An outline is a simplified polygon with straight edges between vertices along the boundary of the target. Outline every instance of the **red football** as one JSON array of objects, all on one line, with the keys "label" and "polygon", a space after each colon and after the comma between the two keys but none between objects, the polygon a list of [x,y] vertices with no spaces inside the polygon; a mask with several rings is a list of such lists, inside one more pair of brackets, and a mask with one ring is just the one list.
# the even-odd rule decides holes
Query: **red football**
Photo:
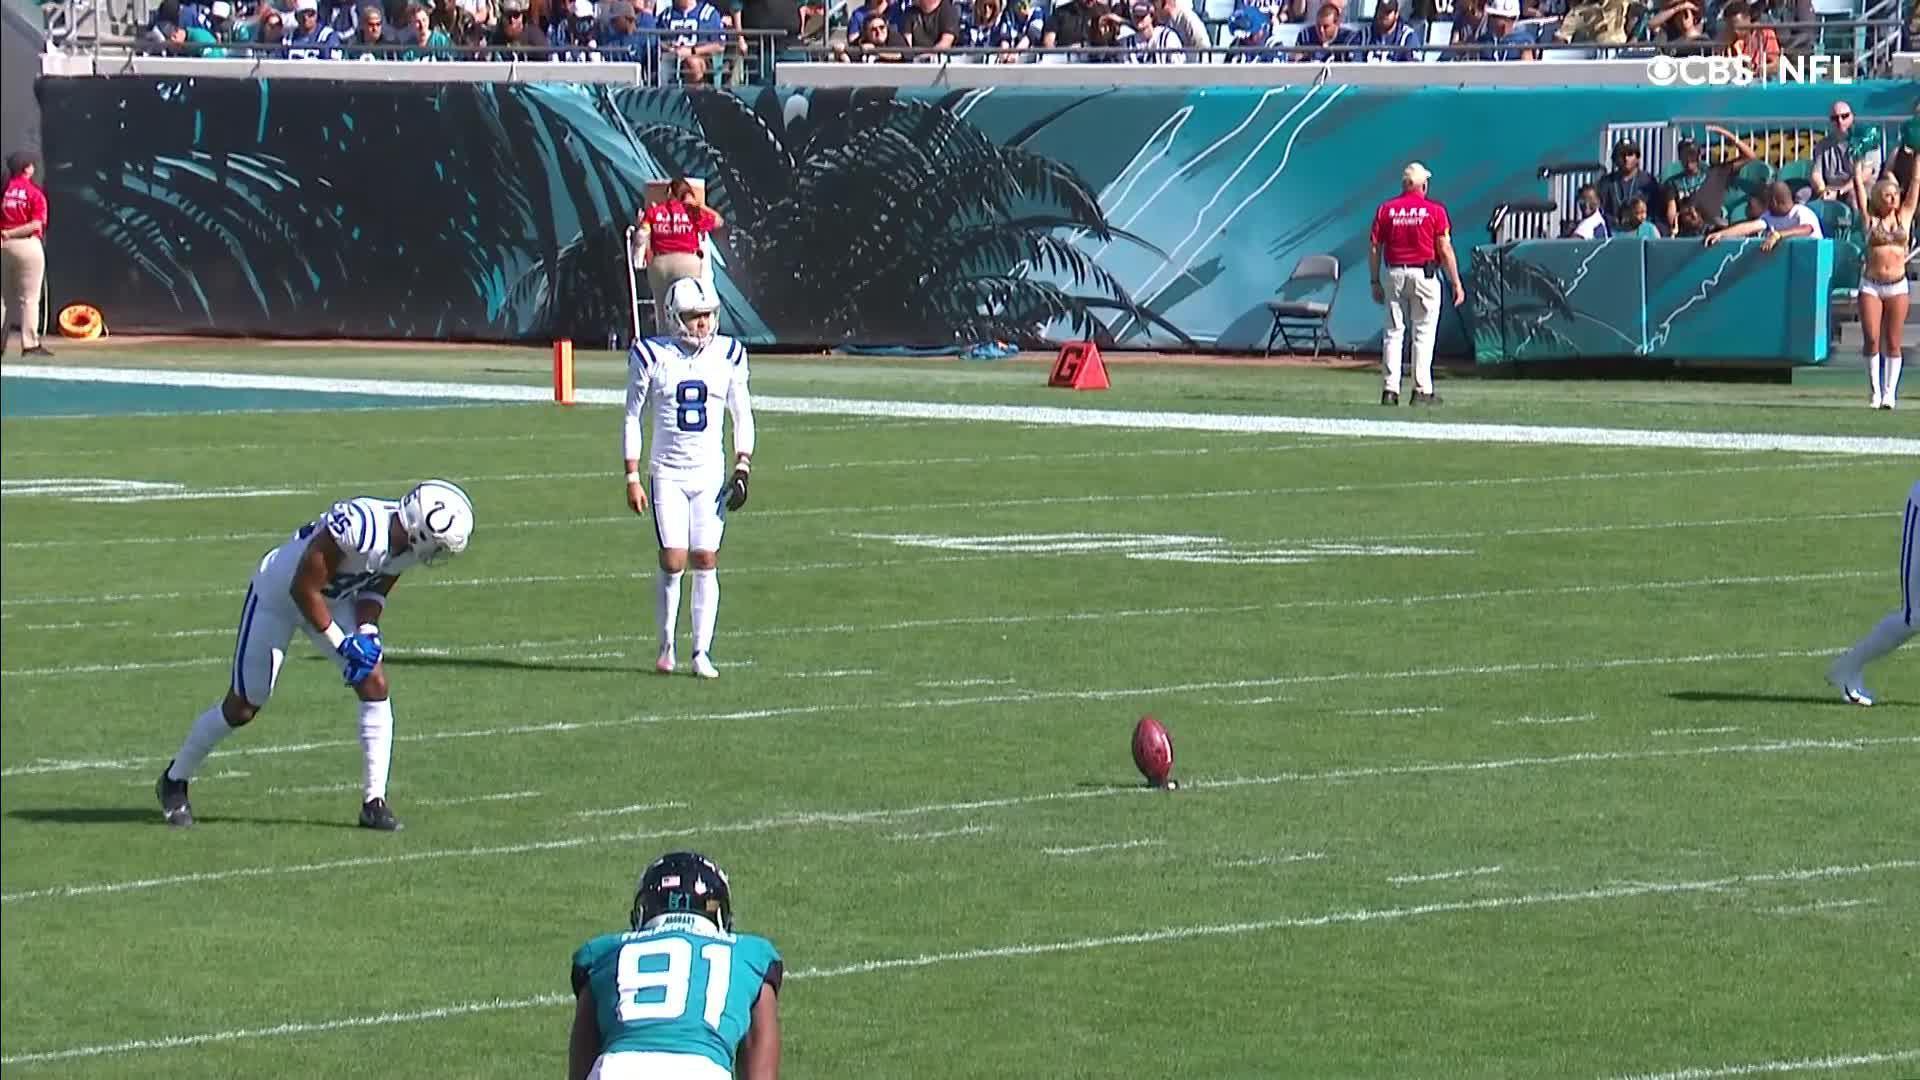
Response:
[{"label": "red football", "polygon": [[1173,748],[1170,735],[1165,726],[1152,715],[1145,715],[1138,722],[1132,735],[1132,752],[1135,765],[1154,787],[1167,787],[1174,763]]}]

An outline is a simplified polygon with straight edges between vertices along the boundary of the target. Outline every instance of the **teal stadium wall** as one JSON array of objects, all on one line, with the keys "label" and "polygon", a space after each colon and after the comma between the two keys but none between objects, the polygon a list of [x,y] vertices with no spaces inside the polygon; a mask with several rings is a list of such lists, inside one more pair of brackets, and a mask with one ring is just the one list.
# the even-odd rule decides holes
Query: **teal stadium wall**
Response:
[{"label": "teal stadium wall", "polygon": [[[1832,87],[1596,88],[1355,87],[994,89],[990,91],[756,90],[729,93],[569,84],[498,84],[117,77],[42,79],[57,303],[98,303],[117,330],[259,335],[597,341],[627,321],[621,238],[646,181],[683,170],[710,177],[711,201],[735,226],[720,251],[718,277],[728,326],[757,344],[961,345],[991,339],[1098,337],[1122,348],[1259,349],[1267,333],[1266,301],[1302,254],[1334,253],[1348,272],[1333,312],[1333,336],[1346,349],[1378,349],[1381,316],[1365,289],[1366,226],[1409,159],[1434,170],[1433,193],[1450,207],[1462,256],[1487,239],[1484,225],[1497,202],[1546,196],[1542,164],[1594,160],[1607,124],[1685,118],[1741,123],[1801,118],[1818,128],[1836,91]],[[1863,82],[1840,91],[1862,116],[1910,116],[1918,92],[1911,82]],[[1630,267],[1562,283],[1569,294],[1639,286]],[[1466,311],[1441,320],[1442,351],[1473,353]]]}]

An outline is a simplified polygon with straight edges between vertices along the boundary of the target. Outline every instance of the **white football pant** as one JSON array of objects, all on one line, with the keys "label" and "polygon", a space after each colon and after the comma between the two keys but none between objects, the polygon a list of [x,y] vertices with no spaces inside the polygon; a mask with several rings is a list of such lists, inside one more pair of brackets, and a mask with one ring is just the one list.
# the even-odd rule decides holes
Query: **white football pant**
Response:
[{"label": "white football pant", "polygon": [[649,475],[649,497],[652,507],[656,538],[661,549],[718,551],[724,531],[726,479],[710,473],[696,474],[663,471]]}]

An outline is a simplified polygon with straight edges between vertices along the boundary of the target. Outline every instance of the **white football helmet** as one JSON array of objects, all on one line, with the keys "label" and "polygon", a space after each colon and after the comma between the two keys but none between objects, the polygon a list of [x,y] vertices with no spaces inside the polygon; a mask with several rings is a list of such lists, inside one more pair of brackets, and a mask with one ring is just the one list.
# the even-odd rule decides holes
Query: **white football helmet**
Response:
[{"label": "white football helmet", "polygon": [[716,313],[721,305],[711,286],[702,279],[690,277],[675,280],[667,291],[666,304],[673,326],[674,336],[691,348],[704,347],[711,338],[712,332],[696,336],[688,326],[688,316],[692,315]]},{"label": "white football helmet", "polygon": [[412,548],[423,565],[434,565],[445,556],[461,554],[468,545],[475,523],[474,511],[470,499],[457,484],[433,478],[418,484],[401,499],[399,509],[400,518]]}]

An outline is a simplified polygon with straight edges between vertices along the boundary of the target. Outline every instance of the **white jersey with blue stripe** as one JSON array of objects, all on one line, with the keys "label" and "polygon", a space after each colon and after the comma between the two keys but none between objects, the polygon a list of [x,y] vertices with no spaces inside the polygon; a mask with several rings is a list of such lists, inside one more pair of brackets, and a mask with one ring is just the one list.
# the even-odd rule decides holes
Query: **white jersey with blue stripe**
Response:
[{"label": "white jersey with blue stripe", "polygon": [[751,454],[754,434],[748,390],[748,366],[745,346],[730,336],[715,334],[704,346],[692,350],[675,338],[659,337],[636,340],[631,351],[623,450],[628,460],[640,459],[640,422],[644,414],[649,420],[651,449],[649,472],[688,473],[724,472],[727,464],[722,424],[713,412],[723,404],[732,420],[734,452]]},{"label": "white jersey with blue stripe", "polygon": [[397,575],[419,562],[411,548],[395,553],[391,550],[392,520],[400,505],[397,501],[358,496],[337,502],[324,515],[300,527],[291,538],[263,558],[254,579],[256,589],[266,598],[290,598],[291,585],[313,537],[323,530],[332,537],[343,556],[331,579],[322,587],[322,594],[330,600],[350,599],[385,577]]}]

